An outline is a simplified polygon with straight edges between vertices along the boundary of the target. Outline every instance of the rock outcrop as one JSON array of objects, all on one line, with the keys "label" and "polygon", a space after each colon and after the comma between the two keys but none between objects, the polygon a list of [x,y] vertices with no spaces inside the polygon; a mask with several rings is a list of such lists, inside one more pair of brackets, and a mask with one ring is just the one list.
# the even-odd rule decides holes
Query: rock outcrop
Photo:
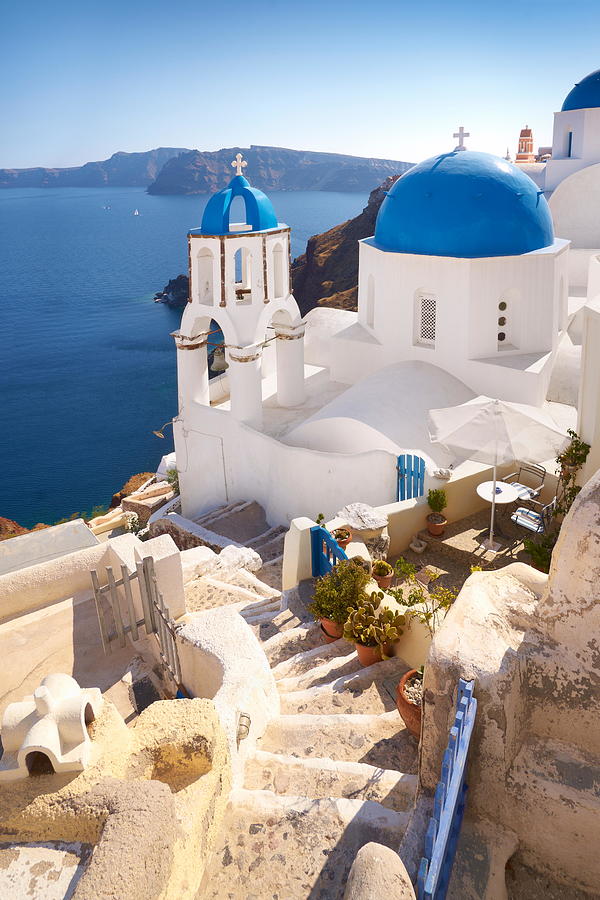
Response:
[{"label": "rock outcrop", "polygon": [[247,161],[252,185],[263,190],[308,191],[368,191],[388,176],[406,171],[412,164],[400,161],[349,156],[340,154],[293,150],[282,148],[251,145],[250,149],[235,147],[212,152],[188,151],[167,162],[147,192],[154,194],[180,194],[211,193],[224,187],[232,176],[231,161],[237,152],[242,152]]},{"label": "rock outcrop", "polygon": [[165,163],[179,154],[190,152],[182,148],[157,148],[149,151],[134,153],[116,152],[107,160],[86,163],[82,166],[66,168],[54,168],[38,167],[23,169],[0,169],[0,188],[23,187],[102,187],[107,186],[144,187],[153,182]]},{"label": "rock outcrop", "polygon": [[321,234],[311,237],[308,242],[306,252],[292,262],[293,292],[303,315],[319,304],[353,310],[357,309],[358,264],[359,258],[358,241],[374,234],[377,215],[386,193],[400,176],[402,172],[389,176],[380,186],[371,192],[367,206],[359,215]]},{"label": "rock outcrop", "polygon": [[189,293],[189,280],[188,276],[184,274],[180,274],[169,281],[162,291],[155,293],[155,302],[161,302],[173,307],[180,308],[185,306],[188,301]]}]

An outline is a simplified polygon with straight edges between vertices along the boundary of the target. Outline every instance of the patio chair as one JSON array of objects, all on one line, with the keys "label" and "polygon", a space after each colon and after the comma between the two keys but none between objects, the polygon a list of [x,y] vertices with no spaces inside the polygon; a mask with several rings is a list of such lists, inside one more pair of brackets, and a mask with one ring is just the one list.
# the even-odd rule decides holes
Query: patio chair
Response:
[{"label": "patio chair", "polygon": [[518,497],[519,501],[537,500],[544,485],[546,474],[546,470],[543,466],[534,464],[523,465],[515,472],[502,479],[518,491]]},{"label": "patio chair", "polygon": [[534,500],[529,502],[535,505],[539,509],[534,509],[522,506],[518,507],[515,512],[511,515],[511,521],[518,526],[524,528],[533,533],[544,534],[548,529],[554,515],[557,501],[556,496],[550,503],[543,505]]}]

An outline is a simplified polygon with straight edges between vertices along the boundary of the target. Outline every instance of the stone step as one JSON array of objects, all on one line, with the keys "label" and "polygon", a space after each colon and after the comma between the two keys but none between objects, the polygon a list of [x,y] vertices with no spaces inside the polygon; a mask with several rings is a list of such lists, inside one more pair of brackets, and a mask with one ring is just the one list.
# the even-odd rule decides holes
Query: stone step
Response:
[{"label": "stone step", "polygon": [[263,561],[263,567],[257,572],[257,576],[265,583],[279,590],[281,589],[282,585],[283,554],[267,561]]},{"label": "stone step", "polygon": [[188,612],[242,603],[246,604],[275,599],[272,609],[277,609],[280,602],[279,598],[266,598],[252,590],[235,584],[230,583],[208,575],[204,575],[188,583],[185,589],[186,607]]},{"label": "stone step", "polygon": [[363,844],[373,840],[396,849],[406,827],[408,814],[387,809],[376,802],[345,799],[318,799],[277,795],[269,791],[251,791],[240,789],[232,792],[222,828],[206,870],[198,896],[208,900],[309,900],[342,900],[347,875],[357,852]]},{"label": "stone step", "polygon": [[407,730],[397,711],[397,709],[380,715],[370,714],[305,714],[276,716],[270,723],[264,735],[257,743],[257,750],[304,758],[314,757],[361,762],[380,767],[410,773],[417,772],[417,742]]},{"label": "stone step", "polygon": [[247,546],[249,541],[268,531],[270,526],[266,519],[263,508],[255,501],[245,501],[235,509],[225,512],[216,518],[210,520],[210,529],[234,541]]},{"label": "stone step", "polygon": [[269,585],[264,582],[252,572],[242,568],[227,573],[227,577],[223,579],[228,583],[242,587],[252,591],[258,595],[267,598],[281,598],[281,591]]},{"label": "stone step", "polygon": [[[284,610],[274,621],[275,633],[268,637],[264,636],[262,646],[272,668],[300,653],[315,648],[324,648],[322,633],[318,624],[313,622],[307,623],[301,623],[291,610]],[[286,628],[287,621],[295,623]]]},{"label": "stone step", "polygon": [[[377,714],[396,709],[395,685],[409,668],[400,658],[393,658],[340,676],[331,681],[300,690],[281,692],[281,713],[372,713]],[[354,664],[349,662],[347,667],[354,668]]]},{"label": "stone step", "polygon": [[377,801],[387,808],[399,811],[404,811],[411,808],[416,789],[417,776],[352,761],[342,761],[319,757],[303,758],[285,756],[264,751],[256,751],[254,756],[246,761],[244,787],[248,789],[268,790],[281,795],[307,794],[316,799],[341,797],[366,801]]},{"label": "stone step", "polygon": [[197,517],[193,521],[204,527],[211,522],[227,514],[244,508],[249,505],[251,501],[236,501],[236,502],[218,507]]},{"label": "stone step", "polygon": [[[363,669],[352,644],[342,639],[331,644],[326,644],[322,647],[306,652],[308,658],[303,654],[299,654],[286,662],[290,670],[286,676],[285,672],[276,675],[280,694],[301,691],[325,685],[330,685],[335,681],[357,673]],[[297,660],[297,671],[293,671],[293,660]]]},{"label": "stone step", "polygon": [[258,542],[250,547],[258,553],[263,561],[263,565],[272,561],[282,556],[284,544],[284,535],[282,534],[263,542]]},{"label": "stone step", "polygon": [[298,678],[304,674],[312,671],[317,667],[329,660],[337,659],[341,666],[345,657],[354,652],[354,646],[343,639],[330,643],[324,643],[321,637],[321,643],[311,648],[297,652],[292,656],[271,667],[275,679],[285,681],[290,678]]},{"label": "stone step", "polygon": [[258,545],[262,545],[277,537],[282,536],[284,537],[288,529],[283,526],[274,526],[256,537],[247,542],[247,546],[257,549]]}]

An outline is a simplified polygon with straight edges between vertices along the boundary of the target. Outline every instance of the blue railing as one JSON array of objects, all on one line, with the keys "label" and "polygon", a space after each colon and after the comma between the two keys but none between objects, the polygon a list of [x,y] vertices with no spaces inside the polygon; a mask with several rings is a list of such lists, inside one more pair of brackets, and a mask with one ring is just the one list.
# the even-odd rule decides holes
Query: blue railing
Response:
[{"label": "blue railing", "polygon": [[398,456],[397,471],[397,500],[401,501],[421,497],[424,493],[425,461],[417,455],[405,454]]},{"label": "blue railing", "polygon": [[311,532],[312,573],[313,577],[319,577],[329,573],[336,564],[341,560],[347,560],[347,556],[344,550],[340,547],[327,529],[320,526],[313,526]]},{"label": "blue railing", "polygon": [[468,751],[477,709],[477,701],[473,696],[474,682],[459,679],[457,709],[453,726],[450,730],[448,746],[443,757],[441,778],[436,789],[434,800],[434,809],[425,838],[425,856],[421,859],[417,882],[417,900],[445,900],[449,883],[465,807],[468,788],[465,780]]}]

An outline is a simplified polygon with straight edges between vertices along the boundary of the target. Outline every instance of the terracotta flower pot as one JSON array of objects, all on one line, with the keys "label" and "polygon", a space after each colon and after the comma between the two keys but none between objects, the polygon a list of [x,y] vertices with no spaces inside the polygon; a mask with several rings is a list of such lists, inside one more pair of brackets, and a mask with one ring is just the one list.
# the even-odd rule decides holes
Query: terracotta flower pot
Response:
[{"label": "terracotta flower pot", "polygon": [[352,535],[351,532],[349,537],[345,539],[339,539],[334,537],[334,539],[338,545],[341,549],[346,549],[346,548],[351,541],[352,539]]},{"label": "terracotta flower pot", "polygon": [[321,630],[325,640],[328,643],[334,642],[343,636],[343,626],[328,618],[321,618],[320,621]]},{"label": "terracotta flower pot", "polygon": [[379,645],[372,647],[356,643],[355,647],[359,660],[363,666],[367,667],[381,661],[382,660],[381,649]]},{"label": "terracotta flower pot", "polygon": [[[427,528],[429,533],[433,536],[441,536],[444,532],[445,527],[447,524],[447,520],[438,514],[429,514],[427,517]],[[442,521],[438,521],[441,517]]]},{"label": "terracotta flower pot", "polygon": [[391,587],[392,581],[394,576],[393,572],[388,575],[381,576],[375,575],[372,576],[378,585],[380,589],[384,590]]},{"label": "terracotta flower pot", "polygon": [[408,699],[404,692],[405,685],[409,681],[419,672],[415,669],[411,669],[402,677],[397,687],[396,696],[396,700],[398,711],[406,726],[410,733],[419,741],[421,728],[422,709],[421,705],[417,705]]}]

